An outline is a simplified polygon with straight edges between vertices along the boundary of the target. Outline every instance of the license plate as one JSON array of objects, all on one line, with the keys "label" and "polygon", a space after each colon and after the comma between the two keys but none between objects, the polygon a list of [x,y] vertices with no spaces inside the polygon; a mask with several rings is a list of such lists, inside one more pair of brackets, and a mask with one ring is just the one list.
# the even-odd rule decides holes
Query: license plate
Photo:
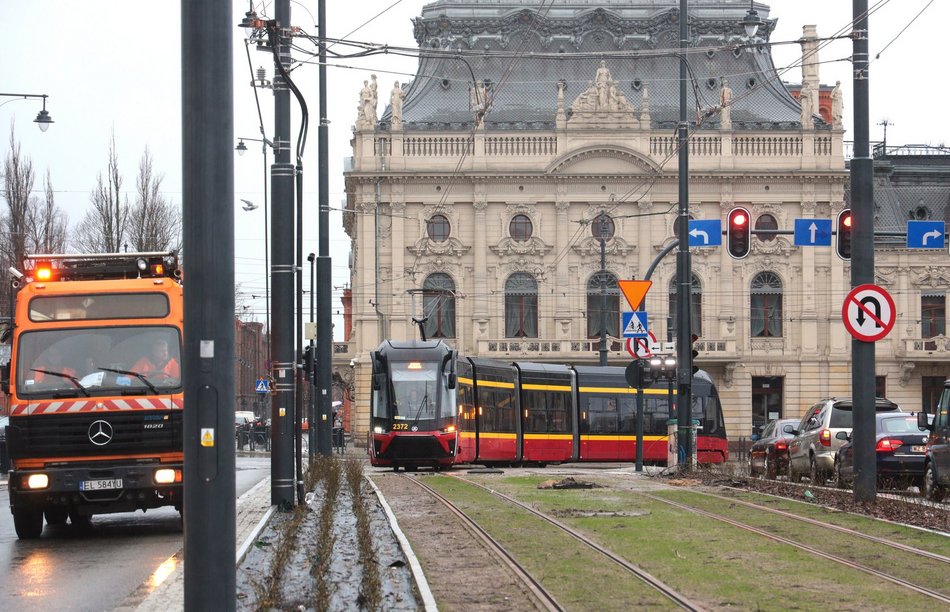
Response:
[{"label": "license plate", "polygon": [[926,451],[926,446],[917,445],[913,445],[911,449],[913,453],[925,453]]},{"label": "license plate", "polygon": [[116,489],[121,489],[123,485],[122,479],[104,479],[100,480],[88,480],[80,482],[80,491],[92,491]]}]

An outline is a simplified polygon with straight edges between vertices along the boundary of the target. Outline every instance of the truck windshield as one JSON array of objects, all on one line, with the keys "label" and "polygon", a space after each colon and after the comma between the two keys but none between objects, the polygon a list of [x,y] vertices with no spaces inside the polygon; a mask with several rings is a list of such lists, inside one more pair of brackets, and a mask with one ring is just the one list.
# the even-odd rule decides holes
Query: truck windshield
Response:
[{"label": "truck windshield", "polygon": [[69,397],[126,394],[149,394],[170,392],[181,385],[180,361],[180,334],[176,328],[165,326],[132,326],[128,327],[85,329],[61,329],[25,332],[19,336],[15,368],[15,387],[18,397]]}]

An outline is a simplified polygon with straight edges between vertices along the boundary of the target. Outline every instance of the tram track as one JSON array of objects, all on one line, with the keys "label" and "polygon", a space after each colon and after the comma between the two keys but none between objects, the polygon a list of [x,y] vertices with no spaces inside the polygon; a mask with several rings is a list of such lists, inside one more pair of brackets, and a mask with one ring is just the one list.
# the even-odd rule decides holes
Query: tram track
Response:
[{"label": "tram track", "polygon": [[942,555],[894,541],[864,533],[838,525],[803,516],[793,513],[753,503],[733,497],[720,495],[706,491],[694,491],[693,493],[725,501],[797,521],[842,533],[850,536],[859,538],[942,563],[950,564],[950,557]]},{"label": "tram track", "polygon": [[445,497],[424,483],[417,477],[402,474],[403,478],[413,483],[439,502],[461,522],[462,526],[481,542],[488,550],[504,563],[508,569],[524,586],[539,608],[553,612],[562,612],[566,611],[557,601],[555,597],[533,576],[496,540],[483,528]]},{"label": "tram track", "polygon": [[700,611],[705,609],[645,570],[633,564],[574,529],[562,522],[516,499],[496,490],[455,474],[446,474],[449,476],[481,489],[488,493],[524,510],[556,527],[584,545],[612,561],[623,569],[630,573],[680,607],[686,610]]},{"label": "tram track", "polygon": [[714,520],[728,524],[737,528],[798,549],[819,557],[862,572],[916,592],[936,600],[946,605],[950,605],[950,598],[944,594],[845,558],[822,551],[815,548],[775,534],[763,529],[711,512],[683,503],[641,491],[637,493],[648,499],[659,502]]}]

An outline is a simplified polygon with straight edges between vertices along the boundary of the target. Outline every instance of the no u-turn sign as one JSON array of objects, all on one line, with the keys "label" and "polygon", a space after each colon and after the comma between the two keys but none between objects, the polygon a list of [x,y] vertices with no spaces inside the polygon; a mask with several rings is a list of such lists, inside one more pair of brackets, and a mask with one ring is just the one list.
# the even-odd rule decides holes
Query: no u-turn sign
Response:
[{"label": "no u-turn sign", "polygon": [[891,296],[882,288],[872,284],[865,284],[854,288],[846,297],[842,310],[842,317],[845,327],[854,338],[866,342],[873,342],[886,336],[893,327],[896,319],[896,311],[895,304]]}]

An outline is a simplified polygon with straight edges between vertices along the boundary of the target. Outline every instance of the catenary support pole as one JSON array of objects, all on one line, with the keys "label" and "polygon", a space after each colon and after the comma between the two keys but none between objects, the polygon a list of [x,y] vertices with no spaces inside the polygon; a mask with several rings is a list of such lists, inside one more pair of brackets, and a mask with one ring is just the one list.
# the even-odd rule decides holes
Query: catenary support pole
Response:
[{"label": "catenary support pole", "polygon": [[236,610],[235,525],[235,446],[233,440],[233,403],[235,396],[234,355],[234,221],[233,122],[232,1],[187,2],[181,1],[182,109],[182,175],[183,247],[187,257],[188,279],[184,286],[184,475],[184,610]]},{"label": "catenary support pole", "polygon": [[319,167],[318,189],[319,195],[319,221],[317,275],[317,290],[319,297],[317,307],[317,352],[318,382],[317,387],[318,417],[318,448],[321,455],[328,456],[332,453],[330,416],[332,396],[331,384],[333,331],[332,318],[332,271],[329,250],[329,225],[328,134],[326,56],[326,0],[318,0],[319,67],[318,72],[319,103],[318,149]]},{"label": "catenary support pole", "polygon": [[[869,139],[869,73],[867,0],[853,0],[853,19],[854,156],[851,162],[851,206],[853,218],[851,276],[851,287],[874,282],[874,243],[873,162],[870,154]],[[856,502],[873,501],[876,497],[875,416],[875,343],[852,339],[852,377],[854,473],[854,498]]]},{"label": "catenary support pole", "polygon": [[[272,504],[288,512],[294,504],[293,420],[294,406],[294,339],[293,296],[294,286],[293,241],[286,239],[286,229],[294,226],[294,166],[291,162],[290,139],[290,90],[276,68],[273,83],[275,102],[275,125],[274,138],[275,162],[272,168],[272,201],[273,217],[271,225],[272,271],[272,362],[274,389],[271,413],[271,448]],[[270,45],[279,45],[279,57],[285,68],[290,66],[289,40],[284,34],[290,22],[290,0],[277,0],[274,5],[276,24],[268,23]]]},{"label": "catenary support pole", "polygon": [[685,450],[684,471],[692,470],[691,460],[692,454],[690,430],[692,426],[691,393],[692,372],[690,303],[692,279],[690,255],[688,245],[689,194],[688,163],[687,66],[687,50],[689,45],[688,0],[680,0],[679,20],[680,24],[679,124],[678,128],[679,170],[678,242],[676,283],[678,287],[676,298],[677,326],[677,375],[678,387],[677,410],[680,446]]}]

